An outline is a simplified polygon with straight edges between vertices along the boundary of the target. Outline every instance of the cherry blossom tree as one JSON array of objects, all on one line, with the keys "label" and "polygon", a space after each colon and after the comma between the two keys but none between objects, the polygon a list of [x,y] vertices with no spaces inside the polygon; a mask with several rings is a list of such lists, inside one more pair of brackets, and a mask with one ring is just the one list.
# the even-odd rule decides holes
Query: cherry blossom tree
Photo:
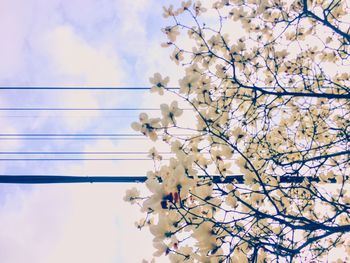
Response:
[{"label": "cherry blossom tree", "polygon": [[141,198],[137,189],[129,190],[124,200],[139,204],[146,217],[136,224],[141,228],[148,227],[154,238],[155,256],[167,255],[172,262],[324,262],[338,254],[340,262],[350,261],[350,198],[349,187],[350,165],[350,77],[349,70],[350,34],[349,2],[325,0],[223,0],[215,2],[184,2],[178,7],[164,7],[164,17],[170,19],[170,25],[162,29],[168,40],[161,46],[173,49],[171,59],[185,71],[184,76],[179,81],[179,90],[168,89],[169,78],[157,73],[150,80],[153,85],[151,91],[161,94],[175,94],[193,110],[194,119],[186,125],[180,125],[181,118],[189,118],[176,102],[161,105],[161,115],[153,118],[142,112],[139,122],[132,123],[132,127],[154,141],[165,141],[175,156],[165,161],[155,148],[151,149],[150,156],[155,161],[154,170],[148,172],[146,185],[151,194]]}]

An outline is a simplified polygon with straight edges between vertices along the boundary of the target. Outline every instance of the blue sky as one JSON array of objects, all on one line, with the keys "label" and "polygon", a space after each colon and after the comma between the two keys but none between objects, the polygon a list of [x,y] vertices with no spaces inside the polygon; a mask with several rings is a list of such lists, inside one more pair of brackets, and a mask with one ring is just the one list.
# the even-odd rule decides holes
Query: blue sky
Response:
[{"label": "blue sky", "polygon": [[[165,23],[162,16],[162,7],[157,0],[70,0],[33,0],[29,1],[11,0],[1,0],[0,5],[0,86],[147,86],[149,77],[159,70],[173,77],[173,86],[179,73],[168,57],[170,51],[160,48],[160,43],[165,40],[160,30]],[[145,231],[139,232],[133,224],[140,217],[136,207],[132,207],[121,199],[129,185],[82,185],[59,185],[25,186],[0,185],[0,258],[3,263],[46,262],[139,262],[144,258],[150,259],[152,252],[151,236]],[[128,124],[137,118],[137,113],[65,112],[7,112],[0,112],[2,133],[105,133],[132,132]],[[144,92],[32,91],[1,91],[0,107],[151,107],[159,105],[161,99]],[[108,175],[144,174],[152,165],[145,163],[135,165],[124,162],[82,162],[2,162],[0,168],[1,174],[37,174]],[[71,143],[66,141],[41,142],[19,141],[1,141],[0,151],[50,151],[147,150],[150,145],[139,141],[127,142],[115,142],[104,140]]]}]

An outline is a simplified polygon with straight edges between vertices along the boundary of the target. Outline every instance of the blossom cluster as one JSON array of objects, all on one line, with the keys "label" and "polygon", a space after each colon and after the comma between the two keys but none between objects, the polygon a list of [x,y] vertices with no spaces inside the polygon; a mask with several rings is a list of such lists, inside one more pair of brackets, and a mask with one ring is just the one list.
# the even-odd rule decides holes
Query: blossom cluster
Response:
[{"label": "blossom cluster", "polygon": [[[144,199],[136,198],[135,190],[127,193],[126,200],[139,203],[142,211],[149,217],[147,226],[154,237],[155,256],[166,255],[173,262],[310,262],[316,259],[323,261],[336,248],[344,248],[348,253],[342,260],[349,260],[350,243],[346,243],[350,230],[349,155],[350,151],[349,122],[350,77],[348,70],[350,39],[344,18],[350,8],[344,1],[222,0],[208,3],[185,1],[177,8],[164,6],[164,18],[173,18],[174,23],[162,30],[168,40],[161,46],[174,48],[170,59],[186,70],[184,76],[178,81],[179,89],[175,94],[195,112],[195,118],[185,127],[180,126],[180,119],[187,117],[176,101],[160,106],[162,116],[151,118],[144,112],[131,127],[154,141],[162,136],[173,155],[168,162],[155,149],[151,149],[149,156],[155,163],[154,170],[148,172],[146,185],[151,194]],[[166,95],[169,78],[157,73],[150,80],[152,86],[151,91]],[[171,130],[188,131],[188,135],[180,136]],[[245,35],[234,34],[233,28],[241,28]],[[213,17],[217,16],[217,23],[213,25]],[[181,42],[185,36],[190,42]]]}]

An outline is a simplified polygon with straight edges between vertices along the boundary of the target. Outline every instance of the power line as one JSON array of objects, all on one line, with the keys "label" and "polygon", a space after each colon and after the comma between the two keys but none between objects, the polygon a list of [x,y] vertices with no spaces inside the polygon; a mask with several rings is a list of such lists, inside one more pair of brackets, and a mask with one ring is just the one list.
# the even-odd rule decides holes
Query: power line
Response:
[{"label": "power line", "polygon": [[[152,161],[152,158],[0,158],[0,161]],[[170,160],[168,159],[162,159],[165,160]]]},{"label": "power line", "polygon": [[[28,152],[30,151],[26,152],[0,152],[0,155],[56,155],[54,154],[61,155],[70,155],[74,154],[81,155],[107,155],[111,154],[112,155],[117,155],[121,154],[126,155],[134,155],[149,154],[149,152],[138,152],[118,151],[94,151],[90,152],[76,151],[56,152],[58,151],[44,152],[40,152],[36,151]],[[159,154],[172,154],[174,153],[168,152],[159,152]]]},{"label": "power line", "polygon": [[11,184],[46,184],[69,183],[127,183],[138,183],[138,182],[142,183],[146,181],[148,177],[142,176],[75,176],[53,175],[0,175],[0,183]]},{"label": "power line", "polygon": [[[142,134],[0,134],[0,140],[63,140],[82,140],[80,141],[89,140],[103,140],[101,139],[108,140],[144,140],[149,139]],[[193,136],[189,134],[174,134],[172,135],[179,138],[182,136]]]},{"label": "power line", "polygon": [[[9,107],[11,108],[0,108],[1,111],[160,111],[160,108],[13,108]],[[185,108],[187,109],[181,109],[187,111],[191,110],[193,109],[189,109]]]},{"label": "power line", "polygon": [[[0,175],[0,184],[44,184],[77,183],[143,183],[147,180],[147,176],[76,176],[54,175]],[[216,175],[210,176],[204,176],[200,176],[200,178],[206,177],[214,183],[222,184],[229,183],[235,183],[240,184],[244,183],[244,175],[229,175],[223,178],[223,177]],[[320,179],[309,176],[298,176],[300,177],[292,176],[283,176],[279,177],[275,177],[281,183],[302,183],[305,179],[310,182],[320,182]],[[330,179],[328,183],[336,183],[336,179]],[[350,176],[346,176],[346,180],[348,180]]]},{"label": "power line", "polygon": [[145,135],[139,134],[93,134],[71,134],[67,133],[59,134],[52,134],[46,133],[40,134],[27,133],[23,134],[0,134],[1,137],[47,137],[130,137],[141,137]]},{"label": "power line", "polygon": [[102,119],[109,118],[113,118],[117,121],[123,118],[124,119],[134,119],[138,117],[135,115],[128,115],[130,116],[124,115],[106,115],[102,116],[90,115],[0,115],[0,118],[43,118],[41,117],[45,118],[49,117],[50,118],[97,118]]},{"label": "power line", "polygon": [[[0,87],[0,90],[150,90],[150,87],[33,87],[26,87],[18,86],[16,87]],[[173,90],[177,90],[180,88],[176,87],[168,87],[164,89]]]},{"label": "power line", "polygon": [[[62,140],[63,141],[67,140],[70,141],[79,141],[92,140],[96,140],[97,138],[85,137],[80,137],[76,138],[72,137],[64,137],[60,138],[52,137],[54,138],[48,137],[39,138],[35,137],[31,137],[25,138],[27,137],[17,138],[4,138],[0,137],[0,140],[29,140],[33,141],[38,140],[38,141],[43,140],[50,140],[54,141],[54,140],[58,141]],[[149,140],[149,138],[145,137],[105,137],[101,138],[98,138],[99,140]]]},{"label": "power line", "polygon": [[[144,137],[144,135],[142,134],[135,134],[137,133],[131,134],[132,133],[126,134],[121,133],[119,134],[75,134],[67,133],[57,134],[41,133],[43,134],[36,133],[14,134],[8,134],[2,133],[4,134],[0,134],[0,137]],[[174,136],[191,136],[191,134],[171,134]]]},{"label": "power line", "polygon": [[[70,183],[143,183],[147,180],[147,176],[75,176],[53,175],[0,175],[0,183],[17,184],[47,184]],[[232,176],[227,176],[225,180],[222,182],[220,176],[213,176],[213,183],[226,183],[230,181],[237,180],[242,180],[242,175],[234,175]]]}]

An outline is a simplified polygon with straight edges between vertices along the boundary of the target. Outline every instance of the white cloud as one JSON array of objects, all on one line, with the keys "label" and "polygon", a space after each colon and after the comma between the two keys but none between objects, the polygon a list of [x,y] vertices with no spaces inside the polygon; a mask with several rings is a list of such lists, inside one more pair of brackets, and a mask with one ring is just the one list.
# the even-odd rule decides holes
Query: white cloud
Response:
[{"label": "white cloud", "polygon": [[151,5],[153,1],[151,0],[136,0],[132,1],[124,0],[115,1],[115,9],[117,12],[117,16],[119,17],[120,21],[119,25],[121,29],[121,33],[132,34],[145,34],[146,30],[145,25],[145,15],[140,14],[147,14]]},{"label": "white cloud", "polygon": [[[127,75],[122,66],[122,62],[116,51],[112,49],[111,45],[107,43],[94,46],[86,40],[79,36],[78,33],[70,26],[67,25],[63,26],[58,26],[44,36],[43,46],[47,53],[51,66],[51,70],[57,79],[58,85],[71,86],[113,87],[122,85]],[[99,108],[106,101],[110,101],[111,94],[97,91],[67,91],[59,93],[58,100],[62,106],[90,108]],[[71,131],[81,130],[96,122],[101,113],[98,112],[89,112],[89,118],[84,117],[76,118],[81,116],[81,112],[66,112],[62,115],[67,117],[63,121],[66,127],[69,127]],[[120,97],[114,96],[113,102],[118,103],[122,97]]]},{"label": "white cloud", "polygon": [[0,254],[2,263],[20,263],[25,262],[46,263],[77,262],[92,263],[101,262],[105,263],[120,262],[140,262],[144,258],[150,258],[153,250],[151,240],[147,231],[138,231],[133,223],[140,217],[137,207],[133,207],[121,200],[125,191],[131,185],[89,184],[84,185],[52,185],[36,186],[30,191],[15,187],[8,195],[0,210]]},{"label": "white cloud", "polygon": [[44,189],[39,187],[31,191],[23,190],[19,187],[12,187],[12,191],[6,193],[4,203],[0,210],[0,250],[1,262],[6,263],[35,262],[40,263],[44,263],[43,259],[49,252],[56,236],[63,230],[61,222],[63,221],[67,212],[62,205],[67,200],[67,196],[63,195],[61,196],[59,191],[47,185]]},{"label": "white cloud", "polygon": [[55,67],[57,75],[63,75],[61,78],[65,80],[66,84],[76,81],[87,86],[119,86],[126,74],[124,73],[120,64],[120,59],[116,53],[111,47],[103,46],[93,47],[86,41],[78,36],[71,26],[58,26],[48,33],[45,40],[45,45]]},{"label": "white cloud", "polygon": [[[0,43],[0,54],[2,61],[6,61],[6,63],[0,63],[0,79],[6,79],[14,77],[23,67],[23,60],[25,40],[25,34],[29,29],[28,20],[30,20],[32,16],[30,11],[26,8],[17,8],[19,4],[19,1],[6,2],[2,1],[0,4],[0,15],[1,19],[0,28],[0,33],[2,40]],[[26,6],[26,3],[23,5]]]}]

